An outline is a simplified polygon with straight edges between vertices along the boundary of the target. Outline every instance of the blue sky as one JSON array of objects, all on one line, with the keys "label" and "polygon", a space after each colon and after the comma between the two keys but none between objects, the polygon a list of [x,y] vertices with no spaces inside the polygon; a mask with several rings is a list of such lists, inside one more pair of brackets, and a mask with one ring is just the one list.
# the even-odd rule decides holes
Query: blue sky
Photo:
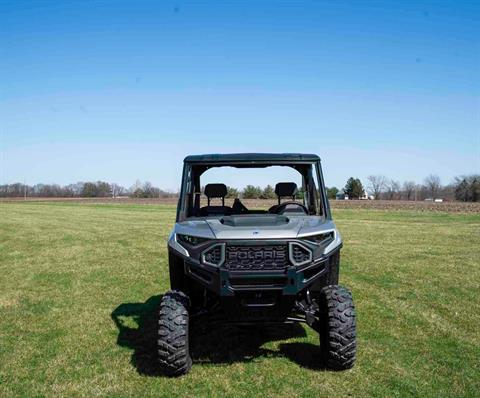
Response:
[{"label": "blue sky", "polygon": [[[425,176],[434,172],[447,184],[457,174],[480,172],[480,2],[449,1],[347,2],[216,2],[10,1],[0,0],[0,183],[19,181],[61,183],[101,179],[129,186],[138,178],[174,191],[178,186],[182,158],[187,154],[218,152],[312,152],[321,155],[327,185],[343,186],[350,175],[366,181],[368,174],[383,174],[393,179],[422,181]],[[250,175],[238,178],[238,187],[253,182]]]}]

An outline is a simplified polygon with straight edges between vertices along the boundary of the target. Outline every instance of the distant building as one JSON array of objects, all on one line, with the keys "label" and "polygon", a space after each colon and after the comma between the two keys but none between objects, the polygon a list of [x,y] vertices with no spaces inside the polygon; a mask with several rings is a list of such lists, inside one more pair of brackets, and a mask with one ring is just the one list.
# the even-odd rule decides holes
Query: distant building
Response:
[{"label": "distant building", "polygon": [[[336,195],[336,200],[349,200],[349,196],[346,194],[345,194],[344,190],[340,190]],[[363,193],[365,194],[358,199],[363,200],[372,200],[375,198],[371,195],[368,195],[368,193]]]},{"label": "distant building", "polygon": [[370,195],[366,192],[363,193],[365,194],[358,199],[363,200],[373,200],[374,198],[374,196],[372,195]]}]

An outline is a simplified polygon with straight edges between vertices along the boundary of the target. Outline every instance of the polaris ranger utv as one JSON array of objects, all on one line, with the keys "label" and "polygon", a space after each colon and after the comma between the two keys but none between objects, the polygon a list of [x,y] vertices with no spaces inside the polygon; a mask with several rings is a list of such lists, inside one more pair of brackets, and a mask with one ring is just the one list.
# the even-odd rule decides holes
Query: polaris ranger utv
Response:
[{"label": "polaris ranger utv", "polygon": [[[351,294],[347,289],[338,285],[340,251],[343,240],[332,219],[325,190],[319,157],[311,154],[227,154],[187,156],[184,161],[183,175],[175,225],[168,242],[170,282],[171,290],[164,295],[160,303],[158,337],[158,361],[163,374],[177,376],[187,373],[192,365],[189,347],[189,324],[202,314],[221,312],[227,321],[243,325],[302,322],[307,324],[320,334],[320,360],[325,367],[336,370],[348,369],[354,365],[356,350],[355,312]],[[205,184],[202,195],[202,175],[208,170],[227,166],[240,169],[249,168],[258,169],[282,165],[297,174],[301,185],[301,200],[296,200],[300,188],[293,182],[279,182],[275,185],[276,203],[267,210],[248,209],[237,197],[231,206],[226,206],[227,186],[222,183]],[[222,204],[212,205],[214,199]],[[200,206],[206,199],[206,206]]]}]

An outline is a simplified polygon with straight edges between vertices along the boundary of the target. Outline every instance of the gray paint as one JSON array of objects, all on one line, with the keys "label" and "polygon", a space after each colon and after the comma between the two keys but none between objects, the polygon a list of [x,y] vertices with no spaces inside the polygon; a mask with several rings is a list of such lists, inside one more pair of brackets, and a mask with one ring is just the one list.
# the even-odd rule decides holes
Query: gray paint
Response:
[{"label": "gray paint", "polygon": [[[174,228],[169,240],[169,245],[174,249],[178,251],[185,256],[186,251],[176,240],[176,234],[181,234],[210,239],[227,240],[237,240],[281,239],[290,239],[305,238],[316,235],[334,231],[334,240],[326,248],[324,252],[326,254],[339,246],[342,242],[342,238],[333,221],[327,220],[320,216],[308,216],[288,216],[288,222],[277,225],[260,225],[236,226],[226,225],[221,222],[221,217],[211,217],[192,219],[174,224]],[[250,217],[247,215],[239,217]],[[278,216],[272,215],[269,217],[276,217]]]}]

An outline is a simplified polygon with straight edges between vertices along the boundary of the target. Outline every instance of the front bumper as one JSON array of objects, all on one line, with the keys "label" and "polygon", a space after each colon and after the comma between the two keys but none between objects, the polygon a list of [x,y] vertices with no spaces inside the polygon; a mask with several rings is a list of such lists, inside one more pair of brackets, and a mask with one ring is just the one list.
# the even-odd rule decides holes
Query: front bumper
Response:
[{"label": "front bumper", "polygon": [[[188,251],[189,255],[182,255],[170,246],[168,247],[176,257],[180,255],[183,259],[184,272],[186,276],[203,286],[215,294],[222,297],[231,297],[240,295],[244,293],[267,292],[283,296],[296,296],[327,274],[334,261],[338,261],[338,253],[342,245],[340,244],[326,254],[321,254],[322,248],[311,249],[313,256],[307,263],[300,265],[291,265],[291,261],[282,269],[275,269],[265,270],[261,269],[249,270],[232,270],[227,267],[210,265],[201,260],[201,254],[209,244],[199,249]],[[282,244],[297,243],[305,246],[304,240],[289,240],[288,242],[282,241]],[[263,241],[256,244],[278,244],[278,241]],[[253,241],[247,242],[235,242],[235,246],[242,243],[252,245]],[[231,242],[216,241],[215,244],[231,244]]]}]

